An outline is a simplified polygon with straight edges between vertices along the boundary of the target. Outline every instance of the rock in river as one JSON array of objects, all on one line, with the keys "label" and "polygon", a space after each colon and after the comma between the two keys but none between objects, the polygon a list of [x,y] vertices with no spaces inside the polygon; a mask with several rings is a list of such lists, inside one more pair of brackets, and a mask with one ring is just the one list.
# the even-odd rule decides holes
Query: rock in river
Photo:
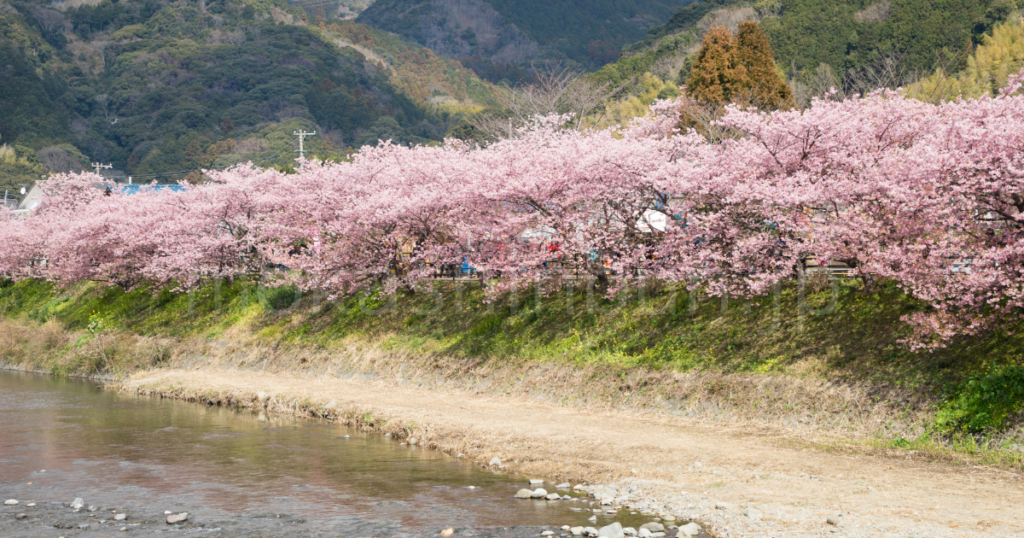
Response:
[{"label": "rock in river", "polygon": [[501,461],[499,458],[495,457],[490,460],[489,465],[490,466],[501,466]]},{"label": "rock in river", "polygon": [[555,493],[551,493],[547,495],[544,497],[548,500],[561,500],[561,496],[559,494]]},{"label": "rock in river", "polygon": [[13,506],[19,504],[19,501],[18,501],[14,499],[10,499],[5,501],[4,500],[4,505],[9,506]]},{"label": "rock in river", "polygon": [[524,499],[529,499],[533,496],[533,491],[526,489],[521,489],[515,494],[515,498]]},{"label": "rock in river", "polygon": [[598,532],[598,538],[626,538],[620,523],[616,522],[601,528]]},{"label": "rock in river", "polygon": [[664,532],[665,528],[663,524],[656,522],[651,522],[653,523],[648,523],[641,526],[641,529],[646,529],[651,532]]},{"label": "rock in river", "polygon": [[543,498],[549,493],[544,489],[542,488],[538,488],[532,492],[532,498]]},{"label": "rock in river", "polygon": [[71,508],[75,510],[79,510],[82,509],[85,505],[84,500],[81,498],[75,498],[70,505],[70,509]]},{"label": "rock in river", "polygon": [[695,523],[692,522],[679,527],[677,537],[680,538],[685,538],[694,537],[698,535],[701,529],[701,527]]},{"label": "rock in river", "polygon": [[529,482],[531,486],[538,486],[543,485],[544,481],[545,480],[539,479],[530,479]]},{"label": "rock in river", "polygon": [[123,521],[127,518],[127,514],[121,513],[116,515],[115,514],[114,520],[117,521]]},{"label": "rock in river", "polygon": [[178,514],[174,514],[167,516],[166,520],[167,524],[175,524],[184,522],[188,520],[189,513],[180,513]]}]

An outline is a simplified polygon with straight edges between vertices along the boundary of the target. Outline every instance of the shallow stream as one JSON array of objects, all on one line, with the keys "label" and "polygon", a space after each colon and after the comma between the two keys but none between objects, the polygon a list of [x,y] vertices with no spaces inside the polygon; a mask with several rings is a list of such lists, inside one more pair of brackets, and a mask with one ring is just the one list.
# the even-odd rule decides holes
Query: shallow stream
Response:
[{"label": "shallow stream", "polygon": [[[526,479],[495,474],[431,450],[401,445],[390,439],[327,423],[110,392],[91,382],[0,370],[0,500],[18,499],[18,506],[0,506],[0,537],[123,536],[128,533],[245,537],[368,536],[439,536],[440,530],[455,527],[455,536],[537,536],[545,529],[557,530],[560,525],[587,526],[591,507],[585,499],[570,501],[514,500],[514,493],[527,486]],[[166,525],[164,511],[190,513],[185,525]],[[86,508],[76,512],[65,506],[76,498],[83,498]],[[620,512],[622,525],[638,525],[644,521]],[[113,521],[114,511],[127,513],[126,521]],[[613,521],[603,516],[598,526]]]}]

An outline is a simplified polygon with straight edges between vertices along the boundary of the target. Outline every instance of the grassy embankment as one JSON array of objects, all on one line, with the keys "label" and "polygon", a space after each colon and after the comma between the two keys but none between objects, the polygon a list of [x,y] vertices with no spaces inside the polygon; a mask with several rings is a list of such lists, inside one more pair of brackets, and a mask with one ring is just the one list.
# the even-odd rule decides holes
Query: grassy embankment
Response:
[{"label": "grassy embankment", "polygon": [[[1024,348],[1024,332],[963,340],[935,353],[911,353],[898,343],[908,332],[898,319],[921,306],[892,287],[867,292],[854,282],[810,284],[802,294],[795,284],[782,289],[778,297],[749,303],[692,296],[674,288],[648,289],[610,302],[578,288],[541,298],[524,292],[487,305],[477,283],[438,283],[437,294],[402,295],[394,299],[366,298],[334,301],[242,281],[209,285],[194,293],[141,289],[130,292],[89,284],[61,291],[44,282],[0,283],[0,360],[61,375],[108,373],[121,375],[149,367],[213,365],[325,375],[372,375],[431,387],[450,386],[548,399],[566,404],[647,407],[701,418],[762,420],[784,429],[834,432],[834,438],[858,439],[854,446],[912,450],[929,456],[1021,467],[1018,420],[1021,400],[1014,384],[1001,400],[975,394],[999,384],[1017,383],[1019,368],[1013,367]],[[850,443],[837,441],[832,448],[851,448]]]}]

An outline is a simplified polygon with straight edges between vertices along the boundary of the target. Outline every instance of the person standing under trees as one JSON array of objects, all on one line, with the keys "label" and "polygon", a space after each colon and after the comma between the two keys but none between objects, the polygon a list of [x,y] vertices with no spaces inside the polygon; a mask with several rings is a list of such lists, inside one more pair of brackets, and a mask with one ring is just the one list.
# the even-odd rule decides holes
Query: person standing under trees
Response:
[{"label": "person standing under trees", "polygon": [[733,104],[765,110],[787,110],[795,107],[793,93],[777,70],[774,55],[766,36],[756,22],[748,21],[740,24],[736,37],[723,26],[714,27],[705,35],[703,44],[690,71],[686,84],[687,95],[693,100],[692,105],[681,110],[681,127],[695,128],[704,135],[718,139],[723,133],[716,132],[711,123],[722,115],[724,105]]}]

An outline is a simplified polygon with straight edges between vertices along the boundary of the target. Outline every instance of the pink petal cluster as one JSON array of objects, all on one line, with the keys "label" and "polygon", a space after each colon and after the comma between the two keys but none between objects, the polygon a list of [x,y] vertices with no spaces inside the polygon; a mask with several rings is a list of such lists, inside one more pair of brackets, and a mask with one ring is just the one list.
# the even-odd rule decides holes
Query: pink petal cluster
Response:
[{"label": "pink petal cluster", "polygon": [[526,285],[557,286],[566,277],[592,277],[611,292],[631,279],[656,278],[733,296],[759,296],[793,275],[809,260],[845,262],[864,282],[892,281],[929,307],[906,320],[917,330],[912,346],[937,346],[954,337],[1017,321],[1024,306],[1024,97],[1019,92],[1024,71],[1000,95],[931,105],[889,90],[846,100],[819,100],[806,110],[768,113],[732,108],[717,123],[733,135],[718,143],[676,128],[680,101],[659,101],[649,115],[623,130],[580,131],[559,129],[565,118],[540,118],[514,137],[479,148],[451,140],[442,146],[408,148],[387,143],[364,148],[348,163],[302,162],[294,174],[243,166],[208,173],[212,181],[174,191],[149,189],[130,195],[91,174],[58,175],[44,182],[45,202],[27,218],[0,212],[0,275],[15,279],[41,278],[63,284],[98,279],[128,288],[147,282],[190,288],[206,279],[260,274],[268,284],[289,283],[341,297],[378,287],[414,289],[450,268],[470,267],[494,294]]}]

